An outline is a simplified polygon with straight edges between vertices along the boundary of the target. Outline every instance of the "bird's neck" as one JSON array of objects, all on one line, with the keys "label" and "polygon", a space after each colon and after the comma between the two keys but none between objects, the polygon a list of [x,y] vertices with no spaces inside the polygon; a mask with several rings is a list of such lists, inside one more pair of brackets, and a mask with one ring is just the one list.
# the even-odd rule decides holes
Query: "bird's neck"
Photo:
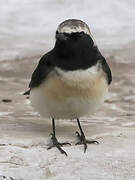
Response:
[{"label": "bird's neck", "polygon": [[73,49],[72,45],[71,47],[70,44],[62,43],[58,43],[60,42],[56,41],[55,48],[54,48],[56,53],[58,57],[63,58],[68,58],[78,56],[77,49]]},{"label": "bird's neck", "polygon": [[61,68],[67,70],[85,69],[86,69],[97,63],[98,60],[102,58],[102,56],[100,52],[97,47],[92,47],[82,46],[79,48],[75,48],[71,46],[68,44],[60,44],[56,42],[54,50],[55,51],[56,59],[56,65]]}]

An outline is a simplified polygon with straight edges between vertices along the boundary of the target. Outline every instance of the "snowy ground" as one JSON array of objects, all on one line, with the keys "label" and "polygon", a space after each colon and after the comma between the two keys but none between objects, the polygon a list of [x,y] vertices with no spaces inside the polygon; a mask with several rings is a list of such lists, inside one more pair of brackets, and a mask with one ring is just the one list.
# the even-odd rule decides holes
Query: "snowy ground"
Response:
[{"label": "snowy ground", "polygon": [[[99,145],[89,145],[86,153],[84,155],[82,146],[75,146],[76,138],[74,133],[77,129],[77,125],[75,121],[57,121],[57,135],[60,140],[64,141],[66,140],[72,143],[72,146],[63,147],[68,154],[68,157],[62,154],[55,148],[48,151],[47,146],[49,139],[49,135],[51,131],[51,122],[40,118],[32,109],[27,98],[21,95],[24,90],[26,90],[31,72],[37,62],[37,59],[26,59],[17,61],[6,61],[0,63],[0,102],[0,175],[7,178],[11,177],[15,180],[43,180],[47,179],[52,180],[115,180],[135,180],[135,174],[135,110],[135,75],[134,70],[135,68],[134,57],[130,55],[134,53],[134,44],[130,43],[128,46],[130,50],[122,49],[118,51],[114,51],[112,55],[107,58],[113,72],[113,82],[110,88],[110,98],[93,117],[81,119],[82,125],[88,138],[97,139],[100,143]],[[4,99],[9,99],[13,102],[6,103],[1,101]],[[1,176],[1,180],[5,180]]]},{"label": "snowy ground", "polygon": [[[135,0],[99,0],[92,1],[86,0],[38,0],[40,1],[33,0],[29,1],[25,0],[21,1],[15,0],[1,0],[0,11],[0,107],[0,180],[101,180],[135,180],[135,90],[135,57],[134,53],[135,41]],[[85,20],[91,26],[91,30],[101,50],[108,56],[107,60],[111,67],[113,74],[113,82],[110,88],[110,98],[98,112],[90,118],[85,118],[81,120],[83,128],[86,133],[87,138],[95,139],[101,143],[98,145],[89,145],[86,154],[83,153],[83,147],[74,145],[76,141],[75,132],[77,129],[77,125],[76,121],[56,121],[57,131],[57,137],[62,141],[68,140],[72,145],[63,148],[68,153],[68,157],[62,154],[55,148],[51,150],[47,151],[47,145],[49,141],[49,135],[51,131],[51,122],[43,119],[32,110],[29,100],[25,98],[22,94],[27,88],[31,73],[35,67],[40,56],[52,47],[54,42],[54,35],[56,28],[59,23],[68,18],[77,18]],[[3,102],[3,99],[8,99],[12,102]]]}]

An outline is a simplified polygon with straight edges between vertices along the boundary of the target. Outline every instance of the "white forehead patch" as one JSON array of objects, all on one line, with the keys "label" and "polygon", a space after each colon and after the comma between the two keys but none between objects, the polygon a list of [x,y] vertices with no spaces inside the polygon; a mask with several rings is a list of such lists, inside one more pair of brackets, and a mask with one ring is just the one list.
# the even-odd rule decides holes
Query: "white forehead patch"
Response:
[{"label": "white forehead patch", "polygon": [[58,32],[63,33],[69,33],[70,34],[71,33],[80,32],[84,31],[83,32],[89,35],[91,35],[91,34],[88,28],[79,26],[63,26],[65,27],[60,28],[62,27],[58,27],[57,31],[58,29]]},{"label": "white forehead patch", "polygon": [[84,31],[83,32],[90,35],[90,31],[88,25],[84,22],[80,20],[76,19],[70,19],[66,20],[59,25],[57,30],[59,31],[57,32],[64,33],[80,32]]}]

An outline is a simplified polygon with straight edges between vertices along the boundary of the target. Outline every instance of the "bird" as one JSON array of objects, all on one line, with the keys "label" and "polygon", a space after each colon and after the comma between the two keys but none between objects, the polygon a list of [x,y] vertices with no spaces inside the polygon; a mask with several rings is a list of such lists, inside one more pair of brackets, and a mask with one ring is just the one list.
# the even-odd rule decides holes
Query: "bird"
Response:
[{"label": "bird", "polygon": [[55,35],[56,42],[55,40],[54,48],[42,56],[37,66],[32,75],[28,91],[25,92],[24,95],[30,95],[30,100],[33,107],[41,116],[52,119],[52,123],[51,144],[48,149],[55,147],[63,154],[68,155],[61,146],[71,144],[67,142],[60,143],[56,137],[56,133],[55,120],[60,119],[65,119],[77,120],[78,127],[80,132],[76,131],[76,135],[78,139],[77,145],[84,145],[84,152],[86,152],[87,144],[98,143],[98,141],[92,140],[87,140],[84,132],[81,126],[80,119],[85,116],[89,116],[95,112],[104,102],[108,95],[108,88],[112,80],[112,75],[111,70],[105,58],[101,53],[91,33],[89,26],[83,21],[79,19],[67,19],[58,25]]}]

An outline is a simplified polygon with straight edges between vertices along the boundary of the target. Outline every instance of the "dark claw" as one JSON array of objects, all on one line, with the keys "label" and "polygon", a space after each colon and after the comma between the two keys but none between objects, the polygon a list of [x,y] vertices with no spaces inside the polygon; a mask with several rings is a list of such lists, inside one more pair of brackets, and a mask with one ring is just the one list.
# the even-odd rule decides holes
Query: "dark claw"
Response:
[{"label": "dark claw", "polygon": [[83,144],[84,146],[84,154],[86,152],[87,148],[87,144],[99,144],[99,142],[94,140],[86,140],[85,135],[83,134],[79,135],[81,134],[78,132],[76,132],[76,136],[77,136],[79,140],[75,145],[79,145]]},{"label": "dark claw", "polygon": [[78,138],[79,138],[80,140],[81,136],[77,130],[76,133],[75,133]]},{"label": "dark claw", "polygon": [[55,147],[57,147],[61,153],[66,155],[67,156],[68,156],[66,152],[61,148],[59,144]]},{"label": "dark claw", "polygon": [[51,134],[52,137],[51,138],[53,144],[47,148],[47,150],[52,149],[50,148],[56,147],[61,153],[66,155],[67,157],[67,153],[60,147],[66,145],[71,145],[71,144],[67,142],[61,143],[60,144],[54,134]]},{"label": "dark claw", "polygon": [[99,144],[99,142],[94,140],[88,141],[90,140],[86,140],[86,143],[89,144]]},{"label": "dark claw", "polygon": [[84,154],[86,152],[87,148],[87,143],[84,143]]},{"label": "dark claw", "polygon": [[68,145],[72,145],[70,143],[66,142],[62,143],[59,143],[60,146]]},{"label": "dark claw", "polygon": [[81,145],[83,143],[80,141],[75,144],[76,145]]}]

